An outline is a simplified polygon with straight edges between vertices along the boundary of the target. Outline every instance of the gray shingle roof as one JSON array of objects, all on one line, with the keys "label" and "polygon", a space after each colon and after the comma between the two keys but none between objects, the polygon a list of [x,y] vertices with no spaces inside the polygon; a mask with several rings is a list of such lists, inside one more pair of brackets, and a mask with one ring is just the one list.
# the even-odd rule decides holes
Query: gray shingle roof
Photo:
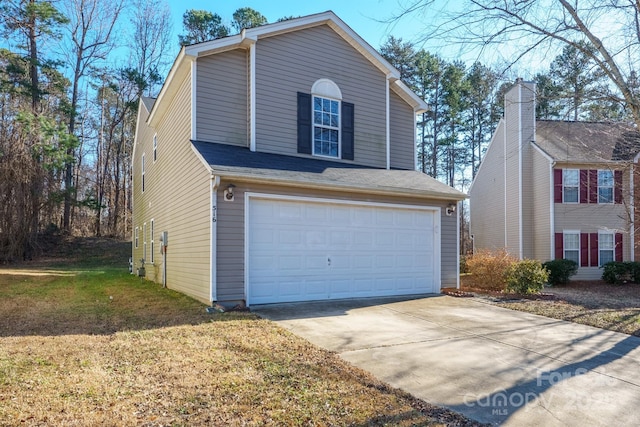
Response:
[{"label": "gray shingle roof", "polygon": [[536,144],[556,161],[582,163],[620,161],[632,160],[640,151],[640,133],[631,125],[626,123],[610,122],[610,123],[555,121],[537,120],[536,125]]},{"label": "gray shingle roof", "polygon": [[224,177],[284,183],[293,183],[303,186],[328,188],[336,190],[342,190],[384,193],[392,195],[406,195],[453,200],[460,200],[467,198],[465,194],[425,174],[410,170],[391,170],[371,168],[333,161],[250,151],[248,148],[222,144],[193,141],[193,146],[210,166],[215,174]]}]

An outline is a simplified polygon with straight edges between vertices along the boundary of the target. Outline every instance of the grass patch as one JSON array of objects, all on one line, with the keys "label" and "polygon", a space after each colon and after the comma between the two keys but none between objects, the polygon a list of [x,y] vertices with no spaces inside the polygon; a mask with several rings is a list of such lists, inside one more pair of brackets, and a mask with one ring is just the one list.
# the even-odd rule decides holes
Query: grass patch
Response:
[{"label": "grass patch", "polygon": [[[493,294],[490,301],[503,307],[587,325],[640,337],[640,284],[613,285],[598,281],[584,282],[576,281],[562,286],[557,286],[545,289],[545,299],[523,299],[513,300],[513,296],[503,297]],[[549,294],[553,298],[546,298]]]},{"label": "grass patch", "polygon": [[[248,313],[207,314],[202,304],[186,296],[130,275],[119,256],[106,261],[95,253],[101,245],[93,245],[95,249],[82,248],[89,260],[76,255],[70,247],[68,263],[61,262],[61,257],[12,270],[0,269],[0,387],[0,425],[145,425],[149,426],[272,425],[477,425],[460,415],[428,404],[389,386],[347,363],[334,354],[317,348],[273,323]],[[123,244],[119,254],[125,254],[129,247]]]}]

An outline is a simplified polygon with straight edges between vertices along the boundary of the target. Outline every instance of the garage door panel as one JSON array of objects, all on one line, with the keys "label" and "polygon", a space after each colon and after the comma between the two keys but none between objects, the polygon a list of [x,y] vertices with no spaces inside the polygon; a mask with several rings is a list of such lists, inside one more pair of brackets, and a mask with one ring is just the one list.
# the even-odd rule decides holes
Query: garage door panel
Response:
[{"label": "garage door panel", "polygon": [[249,202],[247,263],[248,273],[248,299],[250,304],[357,297],[398,295],[433,292],[435,283],[434,244],[434,211],[393,207],[344,204],[337,202],[324,202],[251,198]]}]

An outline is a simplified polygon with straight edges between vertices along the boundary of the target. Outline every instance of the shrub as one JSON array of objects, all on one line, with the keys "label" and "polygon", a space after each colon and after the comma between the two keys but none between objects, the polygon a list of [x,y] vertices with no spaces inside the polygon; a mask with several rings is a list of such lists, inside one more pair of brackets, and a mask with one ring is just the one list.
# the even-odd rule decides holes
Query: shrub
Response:
[{"label": "shrub", "polygon": [[468,257],[466,261],[467,268],[471,276],[471,282],[472,286],[481,289],[503,291],[506,287],[506,276],[508,268],[517,260],[508,254],[506,250],[502,249],[500,250],[480,250],[472,256]]},{"label": "shrub", "polygon": [[521,294],[529,294],[538,293],[543,289],[549,278],[549,274],[539,261],[526,259],[512,264],[508,270],[506,279],[507,283],[507,290]]},{"label": "shrub", "polygon": [[572,276],[577,273],[578,265],[575,261],[564,259],[557,259],[555,260],[548,261],[542,264],[545,269],[549,272],[549,284],[554,285],[567,284]]},{"label": "shrub", "polygon": [[640,283],[640,263],[636,262],[609,262],[602,267],[603,269],[602,279],[606,282],[612,284],[621,284],[630,281],[636,283]]}]

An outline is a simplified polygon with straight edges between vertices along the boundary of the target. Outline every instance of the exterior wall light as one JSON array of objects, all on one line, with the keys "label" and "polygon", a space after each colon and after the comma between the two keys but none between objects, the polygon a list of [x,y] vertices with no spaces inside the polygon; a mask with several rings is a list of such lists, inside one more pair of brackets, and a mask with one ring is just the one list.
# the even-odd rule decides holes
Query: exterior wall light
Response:
[{"label": "exterior wall light", "polygon": [[233,184],[229,184],[229,186],[224,191],[224,200],[227,201],[234,201],[234,190],[235,186]]},{"label": "exterior wall light", "polygon": [[446,211],[445,211],[447,216],[451,216],[456,210],[457,206],[457,203],[452,202],[446,207]]}]

